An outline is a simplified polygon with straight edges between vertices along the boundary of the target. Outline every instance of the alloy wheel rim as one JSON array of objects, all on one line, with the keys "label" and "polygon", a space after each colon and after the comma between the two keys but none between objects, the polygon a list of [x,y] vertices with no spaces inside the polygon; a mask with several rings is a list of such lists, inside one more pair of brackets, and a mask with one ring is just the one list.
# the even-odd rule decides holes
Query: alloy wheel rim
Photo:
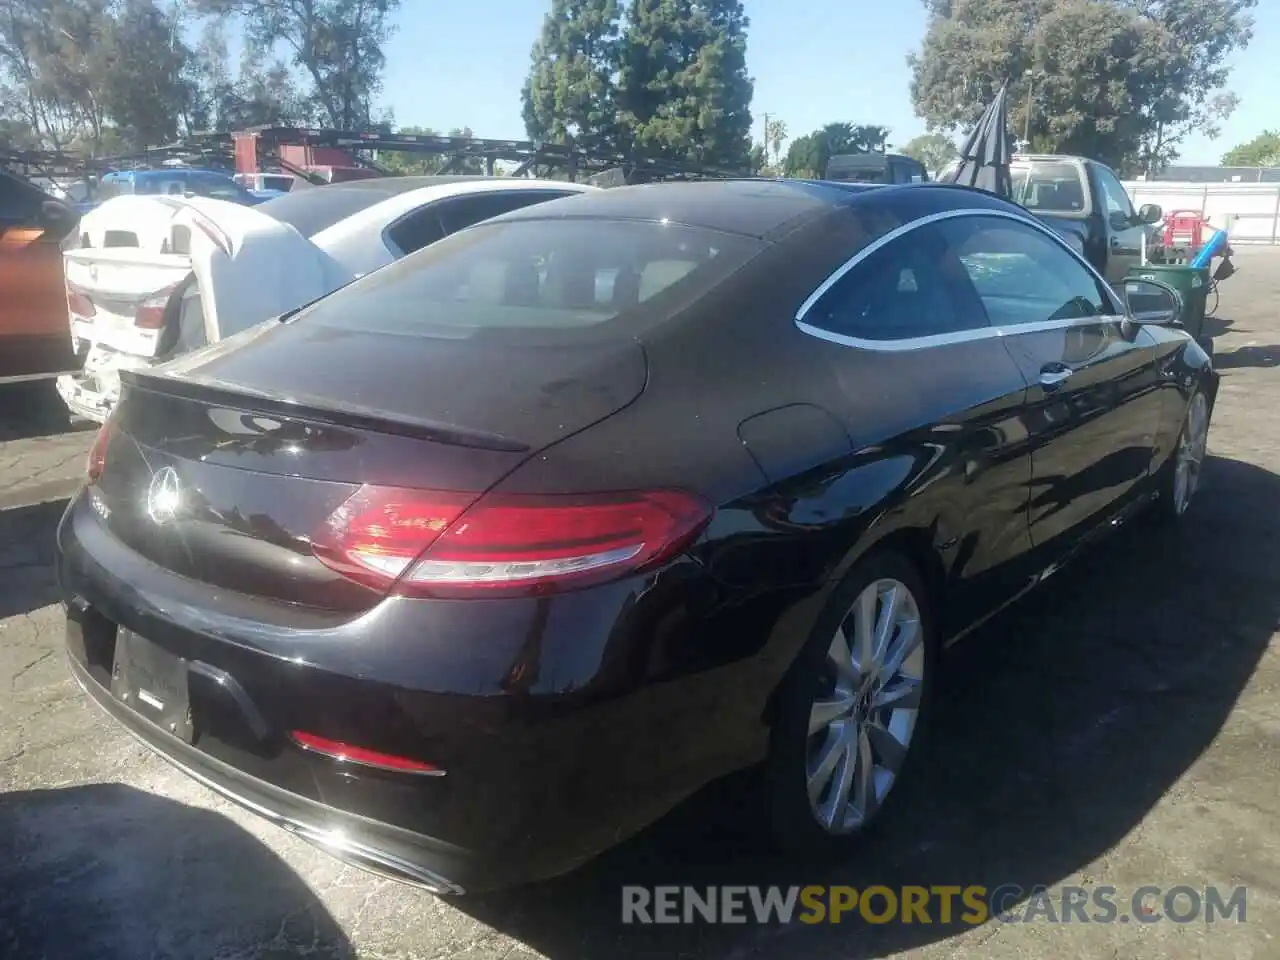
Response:
[{"label": "alloy wheel rim", "polygon": [[1201,470],[1207,447],[1207,437],[1208,419],[1207,402],[1202,394],[1197,393],[1190,404],[1179,440],[1174,479],[1174,507],[1176,514],[1181,515],[1188,509],[1198,486]]},{"label": "alloy wheel rim", "polygon": [[823,828],[833,834],[848,834],[863,827],[877,812],[900,774],[917,725],[926,661],[919,607],[910,590],[898,580],[881,578],[863,589],[837,628],[826,653],[824,688],[811,705],[806,760],[807,789],[813,814]]}]

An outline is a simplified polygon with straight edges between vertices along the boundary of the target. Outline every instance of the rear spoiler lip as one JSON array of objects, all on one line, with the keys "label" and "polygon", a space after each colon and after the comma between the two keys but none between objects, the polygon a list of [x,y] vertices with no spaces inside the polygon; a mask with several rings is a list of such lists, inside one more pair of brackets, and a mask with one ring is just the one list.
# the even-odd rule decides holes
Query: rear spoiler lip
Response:
[{"label": "rear spoiler lip", "polygon": [[457,446],[511,453],[530,453],[529,445],[501,435],[429,420],[396,415],[327,399],[308,397],[287,397],[216,379],[187,376],[180,378],[168,376],[159,370],[121,370],[119,374],[122,385],[141,391],[195,401],[220,403],[232,408],[250,407],[251,411],[307,420],[317,423],[339,427],[352,428]]}]

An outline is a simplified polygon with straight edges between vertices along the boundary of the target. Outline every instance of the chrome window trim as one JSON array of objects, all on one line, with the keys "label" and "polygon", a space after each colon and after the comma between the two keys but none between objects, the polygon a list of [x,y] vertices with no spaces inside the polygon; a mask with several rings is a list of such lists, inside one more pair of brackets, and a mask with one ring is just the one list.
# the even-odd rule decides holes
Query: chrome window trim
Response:
[{"label": "chrome window trim", "polygon": [[[1098,271],[1051,228],[1028,217],[1002,210],[963,208],[929,214],[895,228],[864,247],[838,268],[806,298],[794,317],[796,327],[807,335],[844,346],[883,352],[899,352],[1022,334],[1060,329],[1102,322],[1119,322],[1124,321],[1123,302]],[[857,266],[880,250],[917,229],[934,223],[962,217],[990,217],[1007,220],[1030,227],[1049,238],[1087,270],[1111,301],[1112,314],[1091,317],[1056,320],[1002,327],[990,326],[961,331],[917,337],[882,340],[872,340],[835,333],[805,321],[806,315],[827,292]]]}]

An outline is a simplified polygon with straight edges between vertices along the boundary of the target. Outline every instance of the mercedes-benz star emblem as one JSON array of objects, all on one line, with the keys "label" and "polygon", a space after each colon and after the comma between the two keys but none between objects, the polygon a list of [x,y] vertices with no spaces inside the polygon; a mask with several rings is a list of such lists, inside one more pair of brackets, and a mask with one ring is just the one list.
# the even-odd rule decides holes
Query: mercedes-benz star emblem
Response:
[{"label": "mercedes-benz star emblem", "polygon": [[181,488],[177,472],[171,467],[166,466],[154,474],[147,493],[146,508],[147,514],[153,522],[159,525],[166,524],[175,518],[181,505]]}]

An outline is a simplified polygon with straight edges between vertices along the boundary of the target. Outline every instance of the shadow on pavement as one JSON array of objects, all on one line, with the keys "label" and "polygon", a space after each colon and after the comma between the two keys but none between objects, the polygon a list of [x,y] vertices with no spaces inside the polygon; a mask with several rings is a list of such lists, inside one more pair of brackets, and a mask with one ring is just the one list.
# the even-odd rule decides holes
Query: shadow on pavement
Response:
[{"label": "shadow on pavement", "polygon": [[1214,337],[1230,332],[1246,332],[1234,330],[1234,319],[1216,315],[1210,315],[1205,318],[1201,332],[1201,336]]},{"label": "shadow on pavement", "polygon": [[645,833],[568,877],[534,887],[453,901],[462,910],[554,958],[741,957],[857,960],[912,950],[961,932],[958,923],[868,925],[857,919],[834,926],[622,926],[621,885],[942,885],[1052,885],[1094,862],[1130,832],[1215,739],[1280,622],[1280,477],[1242,462],[1213,457],[1206,465],[1204,489],[1180,531],[1139,521],[952,650],[936,717],[938,733],[928,774],[890,830],[870,839],[857,861],[825,869],[773,856],[762,845],[751,773],[714,785]]},{"label": "shadow on pavement", "polygon": [[1273,368],[1280,365],[1280,345],[1253,345],[1239,347],[1232,350],[1216,352],[1214,356],[1214,367],[1219,370],[1227,370],[1245,368]]},{"label": "shadow on pavement", "polygon": [[354,953],[337,923],[293,870],[234,822],[214,812],[186,806],[121,784],[100,784],[0,794],[0,955],[15,960],[45,957],[63,960],[136,960],[147,957],[206,958],[217,956],[347,958]]},{"label": "shadow on pavement", "polygon": [[65,405],[57,393],[52,380],[33,383],[0,385],[0,442],[60,434],[73,430],[94,430],[94,425],[84,421],[72,421]]},{"label": "shadow on pavement", "polygon": [[53,563],[56,529],[67,504],[65,499],[0,510],[0,620],[32,611],[56,602],[58,598]]}]

